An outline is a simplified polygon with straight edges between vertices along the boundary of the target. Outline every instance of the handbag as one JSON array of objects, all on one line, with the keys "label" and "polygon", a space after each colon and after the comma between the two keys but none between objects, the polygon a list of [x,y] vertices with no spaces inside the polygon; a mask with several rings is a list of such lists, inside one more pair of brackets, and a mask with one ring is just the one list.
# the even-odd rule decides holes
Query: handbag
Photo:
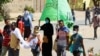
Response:
[{"label": "handbag", "polygon": [[43,42],[46,43],[48,43],[48,39],[47,36],[44,36],[43,38]]}]

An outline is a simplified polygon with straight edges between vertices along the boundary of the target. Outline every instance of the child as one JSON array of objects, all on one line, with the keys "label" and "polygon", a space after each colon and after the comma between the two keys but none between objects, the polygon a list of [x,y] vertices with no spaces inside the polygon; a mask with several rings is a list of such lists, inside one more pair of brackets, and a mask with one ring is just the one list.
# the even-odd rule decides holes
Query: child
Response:
[{"label": "child", "polygon": [[41,43],[40,40],[39,27],[37,26],[35,26],[33,34],[31,34],[27,41],[28,41],[31,48],[31,49],[33,56],[39,56],[41,46],[40,43]]},{"label": "child", "polygon": [[[72,48],[71,46],[72,50],[73,56],[80,56],[81,52],[83,52],[83,55],[83,56],[87,56],[85,54],[84,43],[83,45],[83,40],[82,36],[78,33],[79,29],[79,27],[80,26],[77,25],[73,26],[73,28],[74,33],[71,37],[71,40],[68,47],[70,47],[72,44]],[[82,50],[83,48],[83,51]]]}]

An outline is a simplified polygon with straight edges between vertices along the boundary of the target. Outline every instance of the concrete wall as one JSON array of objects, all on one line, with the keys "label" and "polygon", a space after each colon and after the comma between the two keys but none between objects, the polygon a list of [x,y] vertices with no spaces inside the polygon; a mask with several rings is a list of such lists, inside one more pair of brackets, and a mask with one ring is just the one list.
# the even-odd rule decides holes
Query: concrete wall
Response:
[{"label": "concrete wall", "polygon": [[45,3],[44,0],[14,0],[11,2],[6,4],[5,6],[8,10],[9,9],[10,12],[14,13],[19,12],[23,12],[23,10],[25,7],[26,6],[32,6],[30,7],[34,8],[35,12],[41,12],[43,9]]}]

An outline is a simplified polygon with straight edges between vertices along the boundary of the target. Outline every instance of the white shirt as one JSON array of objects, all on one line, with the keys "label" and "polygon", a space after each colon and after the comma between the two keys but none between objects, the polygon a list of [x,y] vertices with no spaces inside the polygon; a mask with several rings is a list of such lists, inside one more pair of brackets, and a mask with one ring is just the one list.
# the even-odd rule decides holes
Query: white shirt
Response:
[{"label": "white shirt", "polygon": [[38,38],[36,37],[32,39],[29,44],[32,49],[36,49],[35,48],[38,42]]},{"label": "white shirt", "polygon": [[12,34],[13,32],[18,39],[19,39],[22,44],[26,45],[26,43],[23,38],[19,29],[17,28],[16,27],[14,31],[11,31]]}]

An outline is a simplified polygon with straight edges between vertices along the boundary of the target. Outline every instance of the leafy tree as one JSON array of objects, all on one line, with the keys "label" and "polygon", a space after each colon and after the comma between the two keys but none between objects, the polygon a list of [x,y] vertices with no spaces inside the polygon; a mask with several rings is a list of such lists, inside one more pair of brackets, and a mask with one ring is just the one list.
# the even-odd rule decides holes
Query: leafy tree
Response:
[{"label": "leafy tree", "polygon": [[11,1],[12,0],[0,0],[0,12],[3,17],[4,17],[4,9],[2,8],[4,4],[5,4]]}]

